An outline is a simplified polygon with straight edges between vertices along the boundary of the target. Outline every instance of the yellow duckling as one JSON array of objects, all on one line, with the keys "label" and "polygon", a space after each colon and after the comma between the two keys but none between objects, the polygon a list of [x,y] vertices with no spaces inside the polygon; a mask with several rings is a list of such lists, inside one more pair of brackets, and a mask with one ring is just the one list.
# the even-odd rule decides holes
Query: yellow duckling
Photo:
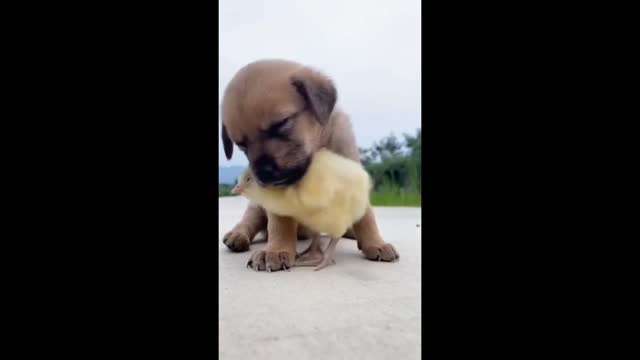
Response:
[{"label": "yellow duckling", "polygon": [[363,217],[369,204],[369,198],[372,185],[371,178],[361,164],[325,149],[322,149],[315,153],[304,177],[295,184],[284,187],[264,187],[258,184],[248,167],[241,176],[231,193],[241,194],[271,212],[281,216],[291,217],[316,233],[309,248],[302,255],[313,249],[321,251],[319,239],[320,233],[327,233],[331,239],[321,259],[296,260],[296,266],[317,265],[315,270],[319,270],[335,262],[334,257],[335,247],[338,241],[352,225]]}]

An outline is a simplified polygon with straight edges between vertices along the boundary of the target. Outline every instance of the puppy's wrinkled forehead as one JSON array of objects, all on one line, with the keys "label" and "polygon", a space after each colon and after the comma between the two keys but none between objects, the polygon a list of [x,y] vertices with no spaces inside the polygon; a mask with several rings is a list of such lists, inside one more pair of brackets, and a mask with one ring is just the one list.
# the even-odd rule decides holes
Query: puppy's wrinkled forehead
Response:
[{"label": "puppy's wrinkled forehead", "polygon": [[305,105],[304,100],[296,90],[292,83],[292,76],[304,67],[299,64],[291,62],[274,60],[255,63],[246,66],[237,73],[228,85],[223,98],[222,107],[223,122],[231,138],[237,140],[240,136],[240,127],[247,137],[252,135],[245,132],[256,132],[268,128],[270,124],[278,121],[302,109]]}]

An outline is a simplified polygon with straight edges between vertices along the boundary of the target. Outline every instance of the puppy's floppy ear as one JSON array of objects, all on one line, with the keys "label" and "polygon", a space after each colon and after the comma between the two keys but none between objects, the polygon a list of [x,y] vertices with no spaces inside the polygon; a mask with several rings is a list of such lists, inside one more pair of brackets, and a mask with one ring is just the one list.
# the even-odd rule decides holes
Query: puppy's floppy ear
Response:
[{"label": "puppy's floppy ear", "polygon": [[228,135],[226,131],[226,129],[224,125],[222,125],[222,137],[224,148],[225,155],[228,161],[229,160],[230,160],[232,156],[233,152],[233,144]]},{"label": "puppy's floppy ear", "polygon": [[292,76],[292,84],[304,99],[307,104],[322,124],[326,124],[333,110],[337,100],[337,91],[332,81],[326,76],[316,71],[307,68],[303,68]]}]

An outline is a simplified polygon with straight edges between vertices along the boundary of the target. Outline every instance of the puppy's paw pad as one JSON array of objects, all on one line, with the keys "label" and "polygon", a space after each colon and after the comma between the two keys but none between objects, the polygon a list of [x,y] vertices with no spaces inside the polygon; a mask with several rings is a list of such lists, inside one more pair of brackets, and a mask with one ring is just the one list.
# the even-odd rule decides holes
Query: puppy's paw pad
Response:
[{"label": "puppy's paw pad", "polygon": [[251,268],[254,270],[258,271],[262,271],[266,270],[265,255],[265,251],[261,250],[257,251],[255,251],[251,256],[247,264],[247,267]]},{"label": "puppy's paw pad", "polygon": [[237,252],[244,252],[249,250],[250,241],[248,236],[245,233],[236,231],[231,231],[224,235],[223,239],[223,243],[232,251]]},{"label": "puppy's paw pad", "polygon": [[375,245],[366,247],[363,251],[366,258],[373,261],[377,261],[394,262],[399,260],[399,254],[391,244],[388,243],[384,243],[380,245]]},{"label": "puppy's paw pad", "polygon": [[247,265],[249,267],[257,271],[266,271],[268,272],[284,270],[289,270],[293,265],[295,257],[289,253],[283,251],[281,252],[260,250],[253,253]]}]

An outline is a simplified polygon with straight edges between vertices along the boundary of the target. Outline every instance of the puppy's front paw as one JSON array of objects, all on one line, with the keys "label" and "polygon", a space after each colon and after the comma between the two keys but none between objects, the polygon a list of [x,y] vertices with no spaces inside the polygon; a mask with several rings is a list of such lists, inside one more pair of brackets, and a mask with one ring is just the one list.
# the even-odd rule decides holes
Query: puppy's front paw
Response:
[{"label": "puppy's front paw", "polygon": [[269,271],[267,272],[282,270],[288,270],[293,266],[295,259],[295,251],[291,253],[287,251],[278,251],[258,250],[253,253],[246,266],[258,271]]},{"label": "puppy's front paw", "polygon": [[365,246],[362,250],[366,258],[370,260],[377,261],[394,262],[399,260],[399,254],[391,244],[387,243]]},{"label": "puppy's front paw", "polygon": [[236,230],[233,230],[224,235],[223,239],[223,243],[232,251],[237,252],[244,252],[249,250],[250,240],[247,234],[244,232]]}]

